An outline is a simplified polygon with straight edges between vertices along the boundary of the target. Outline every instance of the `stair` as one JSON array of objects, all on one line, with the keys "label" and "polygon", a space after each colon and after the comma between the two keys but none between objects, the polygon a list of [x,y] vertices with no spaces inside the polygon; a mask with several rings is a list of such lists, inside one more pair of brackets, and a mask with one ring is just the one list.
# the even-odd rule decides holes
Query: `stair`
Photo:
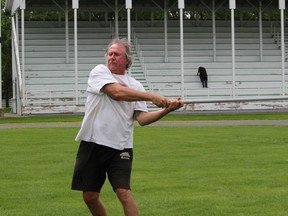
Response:
[{"label": "stair", "polygon": [[134,46],[132,46],[133,62],[132,66],[130,70],[131,74],[131,76],[137,80],[142,84],[146,91],[148,91],[149,88],[148,83],[146,79],[142,68],[141,65],[138,55]]}]

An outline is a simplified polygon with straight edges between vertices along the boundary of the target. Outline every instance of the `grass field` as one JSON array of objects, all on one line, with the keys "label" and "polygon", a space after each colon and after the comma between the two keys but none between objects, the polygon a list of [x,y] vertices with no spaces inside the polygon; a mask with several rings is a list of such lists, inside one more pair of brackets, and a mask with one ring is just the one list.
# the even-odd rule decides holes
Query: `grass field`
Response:
[{"label": "grass field", "polygon": [[[210,120],[208,121],[227,120],[288,120],[288,112],[267,112],[265,113],[226,113],[212,114],[170,114],[164,117],[161,121],[203,121]],[[46,115],[35,116],[31,116],[11,117],[4,118],[0,118],[0,124],[13,123],[27,123],[56,122],[80,122],[84,116],[80,115],[68,115],[44,116]]]},{"label": "grass field", "polygon": [[[207,126],[203,127],[135,127],[134,165],[132,176],[132,188],[142,216],[209,216],[214,215],[220,216],[231,215],[284,216],[288,215],[287,183],[288,169],[287,145],[288,141],[288,126]],[[75,216],[90,215],[81,198],[80,192],[70,190],[70,183],[78,144],[73,140],[79,128],[40,128],[6,129],[0,130],[0,216]],[[107,181],[101,193],[102,199],[106,205],[109,216],[116,216],[123,215],[121,207],[110,186]],[[183,117],[170,117],[173,121]],[[25,122],[34,122],[26,118]],[[51,121],[46,116],[45,121]]]}]

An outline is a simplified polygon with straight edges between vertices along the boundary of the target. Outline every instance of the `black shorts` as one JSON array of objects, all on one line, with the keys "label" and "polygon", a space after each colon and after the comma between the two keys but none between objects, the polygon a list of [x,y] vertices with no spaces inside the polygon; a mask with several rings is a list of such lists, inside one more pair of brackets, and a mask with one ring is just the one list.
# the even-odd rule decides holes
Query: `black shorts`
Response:
[{"label": "black shorts", "polygon": [[107,175],[111,185],[112,185],[114,191],[118,188],[126,189],[130,189],[130,180],[132,165],[133,155],[133,151],[131,148],[122,150],[118,150],[97,144],[95,143],[82,141],[80,144],[77,155],[74,171],[71,188],[75,190],[100,192],[101,189],[105,181]]}]

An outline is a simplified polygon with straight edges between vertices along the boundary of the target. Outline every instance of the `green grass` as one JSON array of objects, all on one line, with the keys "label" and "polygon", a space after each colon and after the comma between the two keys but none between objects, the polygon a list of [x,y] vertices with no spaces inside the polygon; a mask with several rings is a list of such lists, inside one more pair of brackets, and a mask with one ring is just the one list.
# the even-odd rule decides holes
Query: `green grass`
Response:
[{"label": "green grass", "polygon": [[[136,127],[135,132],[134,166],[132,176],[132,185],[133,193],[143,216],[173,216],[177,215],[190,216],[211,216],[240,215],[283,216],[288,214],[287,184],[288,170],[287,154],[288,132],[288,126],[252,126],[208,127]],[[8,129],[0,130],[1,143],[0,148],[0,215],[7,216],[55,216],[79,216],[90,215],[82,200],[80,192],[70,190],[70,184],[78,143],[73,140],[79,128],[31,128],[29,129]],[[110,186],[107,181],[101,193],[102,199],[106,206],[109,216],[116,216],[123,215],[121,207]]]},{"label": "green grass", "polygon": [[[263,113],[230,113],[208,114],[203,114],[199,113],[195,114],[170,114],[164,117],[161,121],[184,121],[219,120],[288,120],[288,113],[284,112],[269,112]],[[52,122],[79,122],[83,119],[83,115],[55,115],[57,116],[49,115],[38,115],[34,116],[30,116],[8,117],[0,118],[0,124],[11,123],[31,123]]]},{"label": "green grass", "polygon": [[47,115],[38,115],[34,116],[24,116],[10,117],[6,117],[0,118],[0,124],[15,123],[35,123],[54,122],[78,122],[82,121],[83,117],[83,115],[54,115],[56,116],[51,115],[45,116]]}]

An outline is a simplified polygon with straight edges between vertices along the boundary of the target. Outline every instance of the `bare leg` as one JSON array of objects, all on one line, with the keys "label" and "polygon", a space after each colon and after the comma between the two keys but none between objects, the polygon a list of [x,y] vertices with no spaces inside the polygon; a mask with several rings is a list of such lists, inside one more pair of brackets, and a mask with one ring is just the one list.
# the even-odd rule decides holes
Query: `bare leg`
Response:
[{"label": "bare leg", "polygon": [[136,204],[132,196],[132,194],[130,190],[124,189],[117,189],[116,192],[117,196],[120,201],[122,205],[124,210],[125,216],[139,216],[139,212]]},{"label": "bare leg", "polygon": [[93,216],[107,216],[106,210],[102,202],[101,202],[99,197],[99,193],[95,192],[83,192],[83,200],[84,200],[86,204]]}]

